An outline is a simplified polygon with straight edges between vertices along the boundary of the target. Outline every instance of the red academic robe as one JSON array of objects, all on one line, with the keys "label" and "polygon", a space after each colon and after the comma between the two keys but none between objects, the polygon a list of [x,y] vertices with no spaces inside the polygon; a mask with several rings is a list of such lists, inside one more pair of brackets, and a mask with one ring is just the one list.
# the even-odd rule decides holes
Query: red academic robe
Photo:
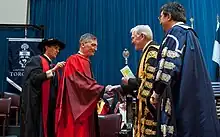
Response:
[{"label": "red academic robe", "polygon": [[[47,126],[48,119],[48,115],[49,111],[48,113],[49,106],[50,92],[51,84],[50,86],[51,82],[49,78],[48,80],[45,80],[42,84],[42,92],[41,96],[42,102],[42,116],[43,130],[44,128],[43,133],[44,137],[48,137],[48,124]],[[48,62],[44,57],[40,56],[42,64],[43,72],[45,72],[49,70],[49,66]],[[57,70],[56,74],[58,79],[58,83],[59,81],[59,74]]]},{"label": "red academic robe", "polygon": [[97,103],[100,97],[101,92],[103,91],[104,87],[100,85],[92,78],[91,66],[89,60],[80,54],[76,54],[71,56],[67,59],[66,64],[64,70],[62,79],[60,83],[57,100],[56,119],[55,127],[56,133],[56,137],[97,137],[99,136],[96,129],[95,122],[97,122],[97,114],[95,117],[96,107]]}]

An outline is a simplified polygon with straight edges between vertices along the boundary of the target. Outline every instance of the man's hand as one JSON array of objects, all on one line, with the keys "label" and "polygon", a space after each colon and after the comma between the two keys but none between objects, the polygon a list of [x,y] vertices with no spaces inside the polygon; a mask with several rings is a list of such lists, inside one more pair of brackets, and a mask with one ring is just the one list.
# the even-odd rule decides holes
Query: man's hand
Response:
[{"label": "man's hand", "polygon": [[105,92],[111,91],[111,90],[113,86],[111,85],[107,85],[105,88]]},{"label": "man's hand", "polygon": [[59,69],[64,67],[66,62],[64,61],[60,62],[58,62],[52,70],[54,72]]},{"label": "man's hand", "polygon": [[123,77],[122,78],[122,84],[127,85],[128,85],[128,82],[129,78]]},{"label": "man's hand", "polygon": [[111,86],[113,85],[107,85],[105,88],[105,93],[107,93],[109,95],[111,95],[115,93],[113,92],[121,88],[121,86],[119,85]]},{"label": "man's hand", "polygon": [[107,85],[105,88],[105,93],[109,96],[113,96],[114,94],[112,91],[112,87],[114,86],[111,85]]}]

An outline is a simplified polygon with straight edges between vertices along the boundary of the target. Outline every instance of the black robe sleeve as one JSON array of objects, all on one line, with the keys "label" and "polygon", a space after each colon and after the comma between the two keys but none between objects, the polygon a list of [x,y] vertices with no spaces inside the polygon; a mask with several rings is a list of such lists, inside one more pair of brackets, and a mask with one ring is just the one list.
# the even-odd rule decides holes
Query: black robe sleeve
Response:
[{"label": "black robe sleeve", "polygon": [[38,89],[41,88],[41,85],[44,80],[47,80],[47,77],[45,72],[43,72],[43,71],[40,58],[39,56],[35,57],[31,58],[29,62],[27,64],[25,70],[24,79],[24,83],[28,81],[32,83],[28,83],[31,84],[32,84],[32,86]]},{"label": "black robe sleeve", "polygon": [[129,78],[128,83],[128,85],[124,85],[124,84],[121,85],[122,89],[122,95],[125,95],[130,94],[135,97],[137,96],[134,92],[136,89],[137,91],[141,82],[141,80],[137,78]]}]

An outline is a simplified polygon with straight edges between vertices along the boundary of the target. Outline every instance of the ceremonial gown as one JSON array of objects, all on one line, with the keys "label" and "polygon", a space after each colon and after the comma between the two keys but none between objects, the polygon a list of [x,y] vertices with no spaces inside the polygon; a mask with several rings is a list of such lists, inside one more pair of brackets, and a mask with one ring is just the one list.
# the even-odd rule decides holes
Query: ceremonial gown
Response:
[{"label": "ceremonial gown", "polygon": [[137,95],[134,95],[136,99],[136,103],[134,117],[135,115],[134,126],[134,132],[135,137],[146,137],[144,136],[151,137],[156,136],[157,122],[156,123],[157,118],[156,109],[150,102],[150,96],[152,95],[153,91],[153,85],[155,77],[155,72],[157,64],[157,57],[159,49],[159,45],[158,45],[153,41],[149,42],[151,43],[147,43],[143,50],[142,56],[141,56],[139,64],[137,71],[137,78],[130,78],[127,86],[123,85],[122,86],[123,92],[129,94],[127,93],[131,93],[135,90],[137,90]]},{"label": "ceremonial gown", "polygon": [[160,94],[161,97],[159,102],[158,129],[158,137],[220,137],[220,127],[219,122],[217,119],[215,103],[209,75],[204,61],[203,56],[199,42],[196,34],[193,29],[187,26],[180,22],[177,22],[167,33],[163,41],[158,59],[159,61],[155,85],[155,91]]},{"label": "ceremonial gown", "polygon": [[104,92],[104,87],[98,84],[92,77],[91,64],[89,59],[80,54],[76,54],[71,56],[67,59],[62,78],[58,95],[56,115],[56,133],[57,137],[99,137],[98,117],[97,114],[97,104],[100,98]]},{"label": "ceremonial gown", "polygon": [[46,73],[52,66],[51,62],[46,56],[42,55],[43,56],[35,56],[30,59],[25,68],[24,75],[24,80],[22,88],[21,99],[21,137],[54,137],[55,135],[55,115],[56,97],[58,86],[59,77],[59,73],[58,72],[48,79]]}]

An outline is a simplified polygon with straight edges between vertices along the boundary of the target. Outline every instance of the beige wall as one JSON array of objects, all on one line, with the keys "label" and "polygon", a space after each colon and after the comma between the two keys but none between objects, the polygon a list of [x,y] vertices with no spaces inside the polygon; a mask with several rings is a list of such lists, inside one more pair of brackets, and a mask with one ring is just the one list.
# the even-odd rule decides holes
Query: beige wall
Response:
[{"label": "beige wall", "polygon": [[27,22],[27,6],[28,0],[0,0],[0,24],[26,24]]}]

